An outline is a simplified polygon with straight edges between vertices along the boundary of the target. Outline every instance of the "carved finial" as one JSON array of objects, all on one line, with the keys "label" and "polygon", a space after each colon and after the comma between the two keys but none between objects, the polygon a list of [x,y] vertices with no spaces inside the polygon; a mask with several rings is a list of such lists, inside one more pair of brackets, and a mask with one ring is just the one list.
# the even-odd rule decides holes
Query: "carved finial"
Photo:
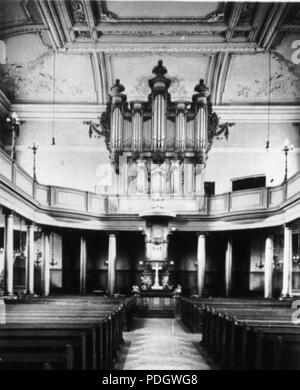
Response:
[{"label": "carved finial", "polygon": [[153,68],[152,73],[156,74],[157,75],[165,75],[167,72],[167,68],[163,65],[163,61],[161,60],[159,60],[157,65]]},{"label": "carved finial", "polygon": [[111,88],[111,95],[113,96],[117,95],[121,93],[125,90],[125,87],[121,84],[119,79],[116,79],[115,83]]},{"label": "carved finial", "polygon": [[201,96],[206,97],[209,95],[209,89],[205,84],[203,79],[200,79],[198,84],[195,86],[194,90],[200,94]]}]

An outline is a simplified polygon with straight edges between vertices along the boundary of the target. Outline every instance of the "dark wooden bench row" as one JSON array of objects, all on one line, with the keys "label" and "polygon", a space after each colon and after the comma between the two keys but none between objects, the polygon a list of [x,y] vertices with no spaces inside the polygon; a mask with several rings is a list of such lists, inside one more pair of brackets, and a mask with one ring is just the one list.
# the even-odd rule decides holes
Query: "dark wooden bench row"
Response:
[{"label": "dark wooden bench row", "polygon": [[257,299],[249,299],[241,298],[243,299],[225,298],[180,298],[179,307],[182,322],[193,332],[202,332],[203,310],[206,305],[228,307],[245,308],[270,307],[279,308],[290,307],[291,303],[286,301],[271,300]]},{"label": "dark wooden bench row", "polygon": [[280,309],[269,306],[253,308],[222,307],[206,306],[203,310],[203,333],[202,344],[207,350],[219,363],[223,368],[232,369],[254,369],[258,370],[265,369],[300,369],[300,327],[292,322],[291,318],[293,310],[285,308]]},{"label": "dark wooden bench row", "polygon": [[108,306],[115,305],[116,307],[122,305],[124,306],[123,317],[123,324],[124,330],[128,331],[131,329],[134,315],[135,301],[133,297],[128,297],[124,299],[116,298],[110,298],[94,296],[70,296],[54,297],[50,296],[42,298],[28,297],[18,300],[8,300],[5,302],[9,305],[30,304],[45,305],[50,306],[57,305],[61,305],[63,306],[68,305],[86,307],[88,308],[92,307],[95,308],[95,305],[103,307]]},{"label": "dark wooden bench row", "polygon": [[51,368],[58,369],[110,369],[117,352],[123,341],[122,334],[124,323],[128,329],[132,320],[130,311],[133,311],[133,300],[127,300],[125,305],[115,301],[111,302],[106,301],[104,305],[102,301],[96,300],[94,305],[86,305],[86,301],[79,299],[63,301],[53,300],[50,305],[45,305],[43,301],[35,300],[33,304],[26,300],[26,305],[18,303],[6,305],[6,324],[0,326],[0,369],[47,369]]}]

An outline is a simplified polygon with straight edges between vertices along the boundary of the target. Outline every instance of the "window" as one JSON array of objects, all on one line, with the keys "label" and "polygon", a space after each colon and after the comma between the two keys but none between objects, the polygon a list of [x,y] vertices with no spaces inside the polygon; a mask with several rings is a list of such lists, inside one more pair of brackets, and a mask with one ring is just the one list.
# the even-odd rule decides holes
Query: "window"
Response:
[{"label": "window", "polygon": [[260,175],[262,176],[248,177],[236,179],[232,179],[232,191],[236,191],[248,189],[258,188],[265,187],[266,185],[266,178],[264,175]]},{"label": "window", "polygon": [[209,196],[214,195],[215,195],[215,182],[204,182],[204,189],[205,195]]}]

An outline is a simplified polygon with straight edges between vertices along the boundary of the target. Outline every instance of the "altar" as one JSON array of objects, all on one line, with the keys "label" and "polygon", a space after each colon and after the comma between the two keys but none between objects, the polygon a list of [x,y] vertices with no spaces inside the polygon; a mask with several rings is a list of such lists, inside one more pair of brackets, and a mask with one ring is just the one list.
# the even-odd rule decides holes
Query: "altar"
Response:
[{"label": "altar", "polygon": [[154,290],[148,292],[140,294],[141,295],[135,297],[137,310],[138,312],[137,314],[141,316],[150,316],[148,315],[156,316],[173,317],[175,308],[176,299],[171,292],[157,291],[152,291]]}]

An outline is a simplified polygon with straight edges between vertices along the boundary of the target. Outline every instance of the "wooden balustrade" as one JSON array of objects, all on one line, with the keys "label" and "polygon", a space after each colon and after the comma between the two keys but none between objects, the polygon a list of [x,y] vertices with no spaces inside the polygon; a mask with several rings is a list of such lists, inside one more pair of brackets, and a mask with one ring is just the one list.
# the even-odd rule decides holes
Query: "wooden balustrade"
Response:
[{"label": "wooden balustrade", "polygon": [[[35,201],[38,205],[59,209],[64,209],[95,214],[136,213],[152,206],[153,202],[151,196],[147,194],[141,195],[103,195],[81,190],[54,186],[49,186],[34,182],[33,178],[16,163],[12,161],[8,155],[2,150],[0,150],[0,178],[2,182],[11,183],[19,193],[30,198]],[[231,193],[227,193],[208,197],[198,196],[176,196],[167,194],[164,198],[164,207],[172,210],[178,214],[206,215],[215,216],[231,213],[260,210],[266,210],[278,207],[290,200],[294,200],[300,196],[300,171],[281,185],[273,187],[238,191]]]}]

